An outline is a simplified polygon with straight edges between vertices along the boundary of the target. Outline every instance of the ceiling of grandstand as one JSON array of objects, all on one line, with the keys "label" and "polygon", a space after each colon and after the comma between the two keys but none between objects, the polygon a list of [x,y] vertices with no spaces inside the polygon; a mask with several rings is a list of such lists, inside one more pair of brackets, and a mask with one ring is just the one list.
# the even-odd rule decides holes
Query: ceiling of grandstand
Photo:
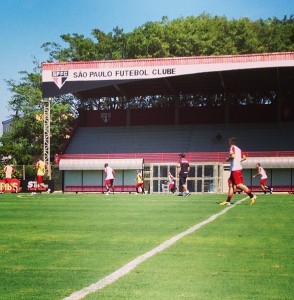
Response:
[{"label": "ceiling of grandstand", "polygon": [[52,97],[67,93],[74,93],[79,99],[124,96],[128,97],[154,95],[204,94],[223,93],[230,93],[273,90],[280,91],[294,91],[294,52],[282,53],[225,56],[177,58],[150,59],[119,61],[107,61],[91,62],[47,63],[43,64],[43,98]]},{"label": "ceiling of grandstand", "polygon": [[185,75],[175,77],[134,81],[127,83],[118,83],[104,87],[99,87],[83,91],[79,91],[76,93],[79,98],[89,98],[113,96],[122,96],[131,97],[135,96],[158,95],[199,94],[205,94],[229,92],[236,93],[234,92],[273,90],[294,90],[294,68],[268,68],[266,69],[243,70],[203,73],[199,74]]}]

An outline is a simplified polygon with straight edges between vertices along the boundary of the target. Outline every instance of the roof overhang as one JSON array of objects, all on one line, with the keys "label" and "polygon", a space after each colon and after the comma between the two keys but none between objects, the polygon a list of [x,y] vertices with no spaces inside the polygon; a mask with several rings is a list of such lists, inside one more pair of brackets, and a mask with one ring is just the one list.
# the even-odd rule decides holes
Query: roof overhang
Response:
[{"label": "roof overhang", "polygon": [[294,52],[271,53],[240,55],[185,57],[149,59],[116,60],[104,61],[70,62],[46,63],[42,64],[42,83],[43,97],[47,98],[69,93],[74,94],[81,99],[124,96],[128,97],[154,95],[205,94],[229,92],[244,92],[270,90],[294,90]]},{"label": "roof overhang", "polygon": [[257,163],[260,163],[262,167],[269,169],[286,168],[286,169],[293,168],[294,168],[294,157],[250,157],[242,163],[243,170],[244,169],[255,169]]},{"label": "roof overhang", "polygon": [[87,159],[61,159],[59,163],[59,169],[62,170],[104,170],[104,164],[107,163],[114,169],[117,170],[131,170],[142,169],[143,167],[144,160],[142,159]]}]

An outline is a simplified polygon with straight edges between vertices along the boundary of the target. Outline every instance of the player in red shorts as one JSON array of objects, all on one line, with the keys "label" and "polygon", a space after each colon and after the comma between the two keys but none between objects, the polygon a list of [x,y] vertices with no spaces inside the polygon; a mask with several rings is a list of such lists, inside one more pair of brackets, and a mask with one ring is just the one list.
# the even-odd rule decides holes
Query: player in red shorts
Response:
[{"label": "player in red shorts", "polygon": [[[12,185],[12,175],[15,171],[15,169],[8,163],[10,162],[6,162],[6,164],[3,170],[3,171],[5,174],[5,183],[6,185],[6,183],[12,187],[15,191],[16,194],[18,192],[18,188]],[[4,193],[5,187],[5,185],[4,184],[4,188],[0,193]]]},{"label": "player in red shorts", "polygon": [[[48,171],[48,166],[40,157],[35,166],[36,172],[36,177],[37,187],[36,191],[39,191],[46,190],[48,194],[51,190],[48,187],[43,181],[44,180],[45,172]],[[32,192],[32,195],[35,195],[36,193],[37,192]]]},{"label": "player in red shorts", "polygon": [[267,194],[267,189],[271,195],[273,189],[268,187],[266,184],[267,182],[267,177],[268,179],[266,172],[263,167],[261,167],[260,163],[258,163],[256,164],[257,174],[253,175],[253,179],[254,178],[259,175],[261,176],[260,180],[260,184],[262,191],[263,189],[264,194]]},{"label": "player in red shorts", "polygon": [[168,175],[169,188],[170,192],[172,192],[174,194],[176,190],[176,180],[174,176],[172,175],[170,171],[169,170]]},{"label": "player in red shorts", "polygon": [[246,156],[242,152],[240,148],[236,146],[236,139],[233,137],[229,139],[230,150],[229,151],[229,156],[226,161],[230,162],[230,176],[228,182],[229,188],[228,193],[227,200],[219,203],[221,205],[232,205],[231,200],[234,194],[234,191],[235,187],[245,192],[250,198],[250,205],[253,205],[255,202],[256,196],[252,194],[251,190],[247,187],[244,183],[242,172],[242,167],[241,162],[245,160],[246,160]]},{"label": "player in red shorts", "polygon": [[105,177],[105,183],[106,191],[105,195],[109,195],[110,189],[111,188],[113,193],[114,193],[114,189],[113,185],[115,177],[115,172],[112,167],[109,166],[108,163],[105,163],[104,167]]},{"label": "player in red shorts", "polygon": [[142,174],[140,170],[137,170],[136,181],[136,191],[137,193],[141,193],[144,194],[144,182]]}]

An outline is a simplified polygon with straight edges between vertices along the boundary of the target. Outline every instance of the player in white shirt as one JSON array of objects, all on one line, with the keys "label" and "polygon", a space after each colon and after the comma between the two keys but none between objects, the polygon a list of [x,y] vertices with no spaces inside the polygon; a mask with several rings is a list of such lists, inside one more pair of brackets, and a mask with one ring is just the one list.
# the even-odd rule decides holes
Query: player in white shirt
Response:
[{"label": "player in white shirt", "polygon": [[169,190],[173,193],[175,193],[176,189],[176,180],[174,176],[172,175],[170,171],[169,170],[168,174]]},{"label": "player in white shirt", "polygon": [[114,194],[114,189],[113,185],[115,177],[115,172],[112,167],[109,166],[108,163],[105,163],[104,167],[105,177],[105,183],[106,191],[105,195],[109,195],[110,189],[111,187]]},{"label": "player in white shirt", "polygon": [[12,175],[15,171],[15,169],[7,162],[3,170],[3,173],[5,173],[5,180],[4,178],[5,184],[4,183],[3,188],[0,192],[1,194],[4,193],[5,189],[5,185],[8,184],[11,188],[15,190],[15,193],[19,192],[18,191],[18,187],[13,185],[12,182]]},{"label": "player in white shirt", "polygon": [[230,163],[230,171],[231,173],[228,182],[229,188],[228,193],[227,200],[219,203],[221,205],[232,205],[231,200],[234,194],[234,189],[237,188],[241,190],[247,194],[249,196],[250,200],[250,205],[253,205],[255,202],[256,196],[252,194],[251,190],[244,184],[244,181],[242,171],[242,161],[246,160],[246,156],[239,147],[236,146],[236,139],[233,137],[229,139],[230,150],[229,151],[229,157],[225,160]]},{"label": "player in white shirt", "polygon": [[263,189],[264,194],[267,194],[267,189],[271,195],[273,190],[273,189],[267,186],[266,184],[268,176],[267,176],[266,172],[263,167],[261,167],[260,163],[258,163],[256,164],[257,174],[253,175],[253,179],[254,178],[259,175],[261,176],[260,180],[260,184],[262,191]]}]

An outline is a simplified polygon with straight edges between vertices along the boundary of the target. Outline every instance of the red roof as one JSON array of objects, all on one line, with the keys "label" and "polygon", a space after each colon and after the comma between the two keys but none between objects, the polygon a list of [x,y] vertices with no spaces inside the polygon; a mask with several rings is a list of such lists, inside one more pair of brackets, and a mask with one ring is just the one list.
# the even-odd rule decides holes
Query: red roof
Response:
[{"label": "red roof", "polygon": [[190,65],[201,64],[214,64],[249,63],[264,62],[287,61],[292,61],[292,66],[294,63],[294,52],[280,52],[276,53],[264,53],[256,54],[234,55],[205,56],[183,57],[154,58],[144,59],[107,60],[97,61],[64,62],[43,63],[42,67],[43,71],[48,70],[73,69],[105,68],[116,68],[133,67],[156,66]]}]

